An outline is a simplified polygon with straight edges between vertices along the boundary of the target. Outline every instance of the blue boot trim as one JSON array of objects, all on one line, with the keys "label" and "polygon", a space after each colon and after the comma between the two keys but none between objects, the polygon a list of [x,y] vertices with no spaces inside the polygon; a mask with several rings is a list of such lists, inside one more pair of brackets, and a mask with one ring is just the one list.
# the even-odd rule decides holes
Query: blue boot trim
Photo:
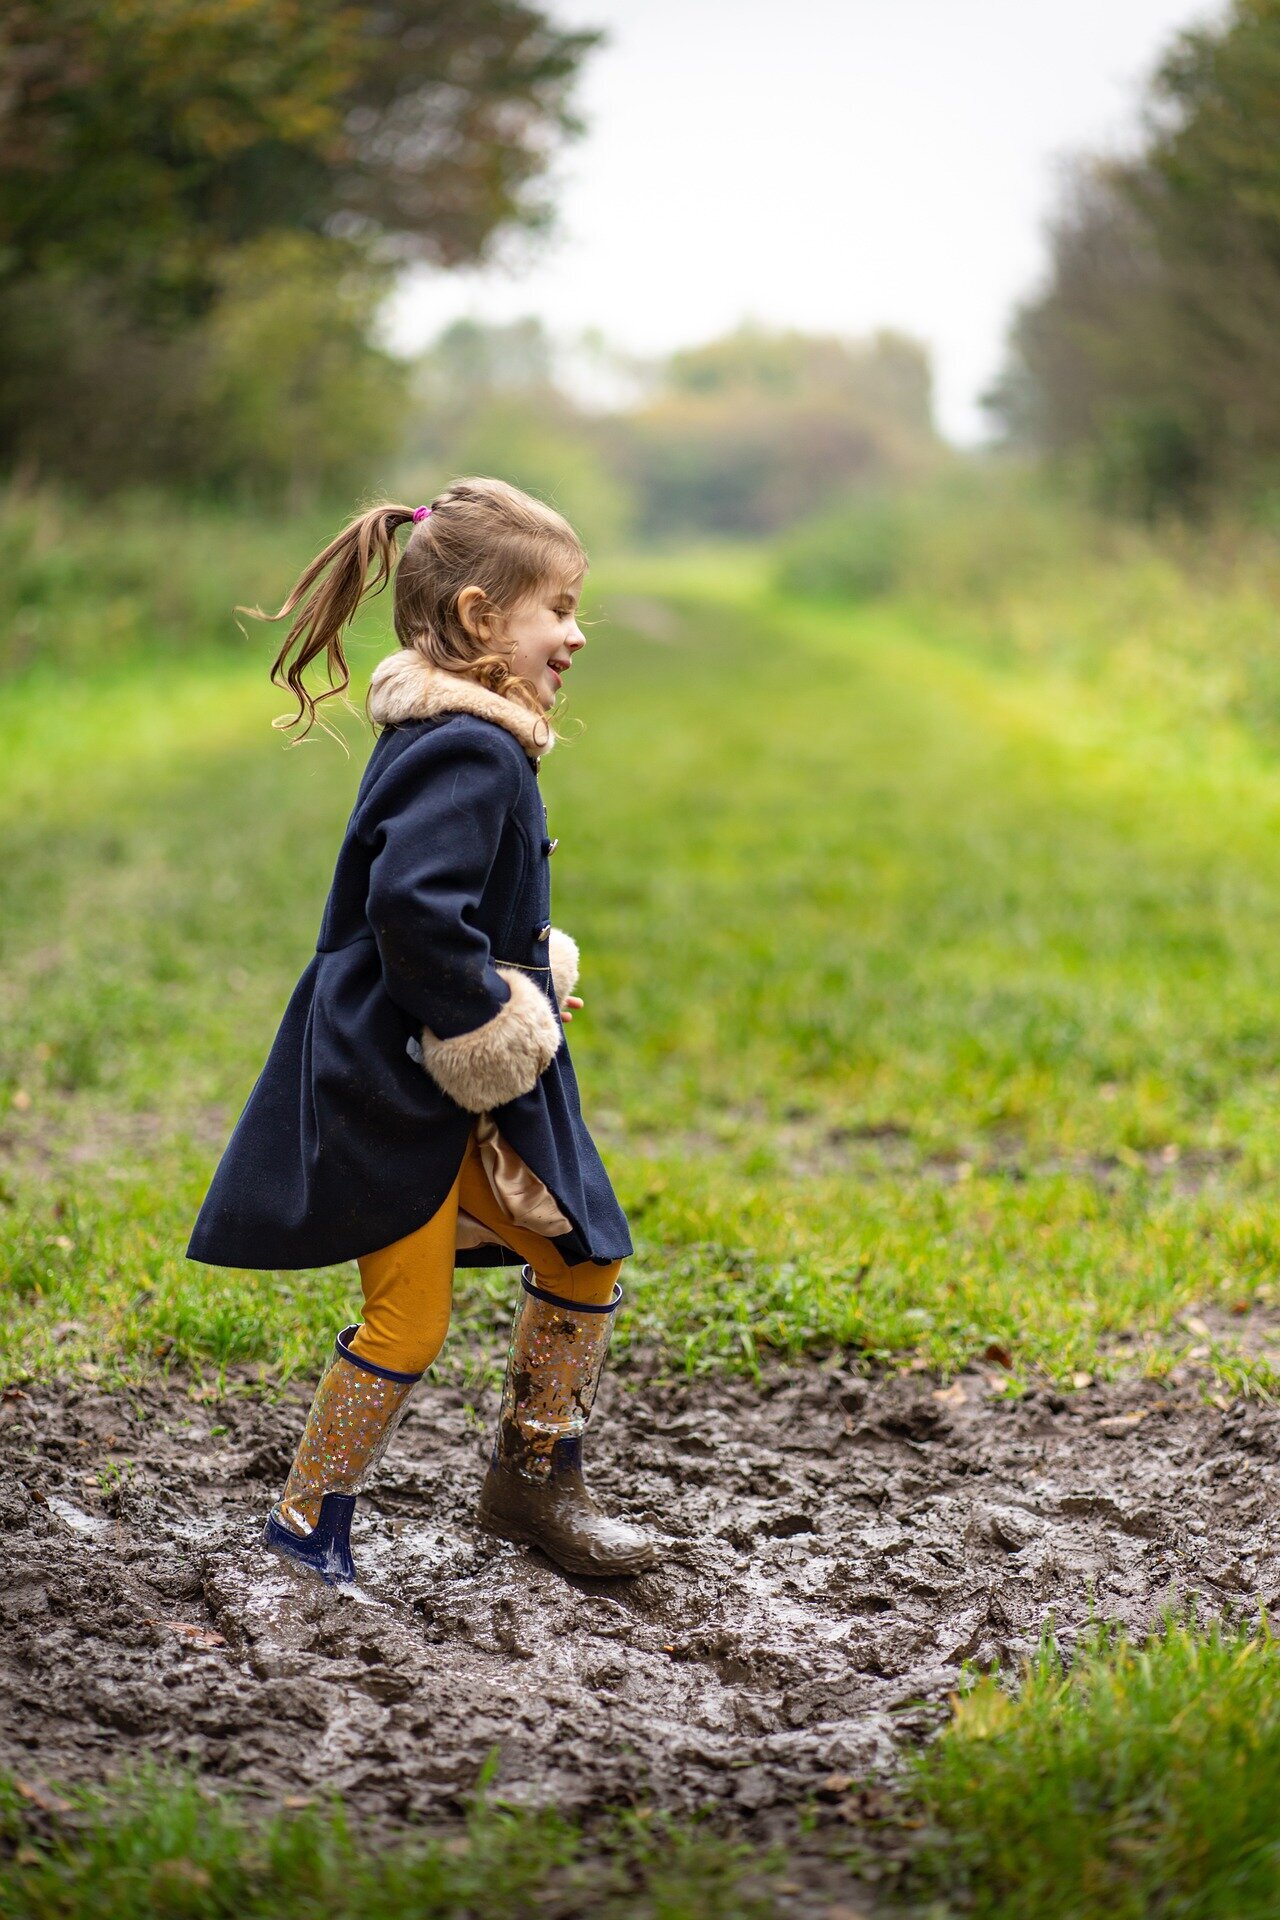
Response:
[{"label": "blue boot trim", "polygon": [[540,1286],[533,1277],[531,1268],[527,1265],[521,1269],[521,1281],[524,1291],[536,1298],[574,1313],[597,1314],[611,1314],[616,1311],[623,1297],[623,1289],[620,1282],[615,1282],[613,1294],[609,1302],[590,1304],[568,1300]]},{"label": "blue boot trim", "polygon": [[362,1370],[378,1377],[402,1383],[415,1383],[423,1377],[422,1371],[416,1373],[395,1371],[375,1364],[350,1350],[350,1341],[360,1329],[358,1325],[354,1324],[341,1330],[335,1340],[335,1356]]},{"label": "blue boot trim", "polygon": [[356,1495],[332,1492],[324,1495],[316,1525],[308,1535],[300,1536],[278,1518],[274,1509],[268,1516],[262,1535],[263,1544],[307,1567],[331,1584],[349,1584],[357,1579],[350,1547],[350,1526],[356,1503]]}]

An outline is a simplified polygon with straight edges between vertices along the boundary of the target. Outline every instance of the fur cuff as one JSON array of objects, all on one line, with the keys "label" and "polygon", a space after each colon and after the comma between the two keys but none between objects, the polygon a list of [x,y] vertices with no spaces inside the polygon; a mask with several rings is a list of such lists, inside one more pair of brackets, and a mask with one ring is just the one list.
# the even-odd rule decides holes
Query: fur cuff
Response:
[{"label": "fur cuff", "polygon": [[549,962],[557,1004],[563,1013],[566,999],[576,990],[579,977],[580,956],[577,942],[562,930],[553,927],[549,937]]},{"label": "fur cuff", "polygon": [[558,1050],[562,1033],[544,992],[520,971],[499,966],[497,972],[510,988],[510,998],[491,1019],[472,1031],[441,1040],[424,1028],[421,1038],[422,1063],[440,1088],[462,1108],[478,1113],[497,1107],[531,1090]]}]

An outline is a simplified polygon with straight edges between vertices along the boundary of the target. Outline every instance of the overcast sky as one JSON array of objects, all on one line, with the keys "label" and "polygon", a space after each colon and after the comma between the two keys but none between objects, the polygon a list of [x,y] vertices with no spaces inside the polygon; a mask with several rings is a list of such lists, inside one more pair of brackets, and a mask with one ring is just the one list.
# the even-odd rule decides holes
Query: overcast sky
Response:
[{"label": "overcast sky", "polygon": [[558,20],[606,28],[610,43],[589,61],[577,98],[589,131],[556,162],[557,237],[485,271],[412,277],[393,309],[393,339],[413,349],[461,314],[497,321],[538,313],[560,334],[596,326],[627,351],[647,355],[712,337],[744,320],[856,335],[883,325],[907,330],[932,347],[943,428],[964,440],[981,432],[977,398],[997,370],[1010,311],[1044,269],[1043,229],[1064,156],[1133,143],[1142,81],[1175,31],[1219,12],[1213,0],[760,0],[549,0]]}]

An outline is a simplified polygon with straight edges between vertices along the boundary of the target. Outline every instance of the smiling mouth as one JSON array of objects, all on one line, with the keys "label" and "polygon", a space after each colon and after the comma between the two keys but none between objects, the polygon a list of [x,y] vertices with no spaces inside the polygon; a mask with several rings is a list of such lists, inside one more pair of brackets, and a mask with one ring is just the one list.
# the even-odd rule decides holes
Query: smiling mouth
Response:
[{"label": "smiling mouth", "polygon": [[560,679],[569,669],[571,662],[569,661],[552,660],[548,664],[551,671]]}]

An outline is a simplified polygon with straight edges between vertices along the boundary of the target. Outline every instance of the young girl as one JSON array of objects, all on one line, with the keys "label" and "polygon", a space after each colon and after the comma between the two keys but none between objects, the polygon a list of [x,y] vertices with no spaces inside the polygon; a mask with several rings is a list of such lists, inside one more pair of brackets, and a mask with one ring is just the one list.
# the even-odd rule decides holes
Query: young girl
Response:
[{"label": "young girl", "polygon": [[550,924],[549,837],[536,775],[554,737],[547,715],[584,640],[575,617],[587,556],[569,524],[545,505],[494,479],[454,483],[427,507],[380,506],[356,519],[306,569],[276,619],[293,618],[272,677],[293,692],[308,729],[318,706],[302,679],[308,662],[326,656],[329,698],[349,684],[341,634],[366,593],[383,589],[396,566],[398,529],[411,529],[395,578],[394,624],[401,646],[374,671],[368,711],[379,731],[340,850],[314,956],[294,992],[266,1064],[217,1170],[187,1251],[197,1261],[250,1268],[302,1268],[358,1260],[364,1323],[339,1331],[281,1497],[265,1524],[266,1543],[333,1581],[354,1579],[348,1534],[355,1502],[448,1329],[454,1264],[524,1264],[496,1439],[479,1506],[481,1524],[506,1537],[534,1543],[568,1571],[597,1576],[632,1574],[652,1564],[655,1548],[640,1530],[604,1515],[583,1484],[580,1449],[622,1292],[617,1275],[631,1248],[626,1222],[583,1120],[562,1023],[577,1007],[577,946]]}]

